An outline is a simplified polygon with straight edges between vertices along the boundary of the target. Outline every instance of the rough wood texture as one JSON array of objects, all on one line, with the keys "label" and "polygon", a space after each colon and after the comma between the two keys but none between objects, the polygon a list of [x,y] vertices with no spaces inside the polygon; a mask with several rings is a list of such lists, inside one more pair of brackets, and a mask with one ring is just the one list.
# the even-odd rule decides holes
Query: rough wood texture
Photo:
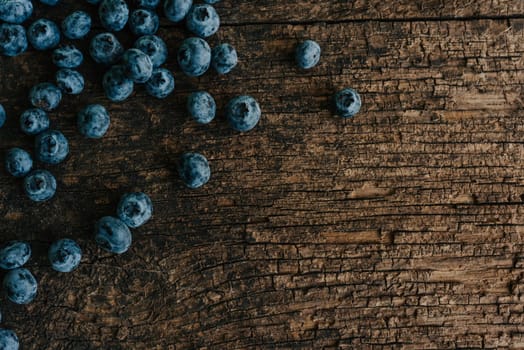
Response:
[{"label": "rough wood texture", "polygon": [[[180,26],[164,25],[159,34],[169,43],[171,56],[167,67],[175,71],[177,91],[163,103],[149,98],[140,87],[126,104],[108,104],[100,88],[100,68],[88,61],[80,70],[88,77],[87,93],[77,97],[67,96],[58,111],[52,114],[53,124],[70,138],[72,155],[63,165],[50,167],[60,182],[56,198],[45,204],[32,204],[23,195],[20,182],[2,173],[0,198],[1,238],[31,240],[35,253],[29,265],[41,284],[37,301],[25,307],[2,301],[5,326],[16,330],[25,349],[387,349],[524,348],[524,259],[523,94],[524,10],[522,1],[292,1],[224,1],[217,7],[226,24],[210,42],[228,41],[237,47],[242,62],[232,74],[221,78],[211,73],[200,79],[186,79],[179,71],[173,58],[179,43],[187,34]],[[32,139],[19,133],[16,116],[29,105],[25,94],[34,83],[51,79],[54,73],[47,53],[30,52],[15,59],[0,58],[0,96],[11,118],[0,132],[0,152],[17,145],[31,149]],[[121,257],[102,252],[93,242],[91,228],[96,218],[113,213],[119,196],[130,189],[149,192],[155,204],[154,220],[134,232],[134,247]],[[258,98],[265,115],[256,130],[240,135],[230,130],[221,116],[209,126],[198,126],[189,120],[183,107],[188,93],[199,88],[211,91],[222,108],[230,97],[245,92]],[[186,190],[178,180],[173,165],[179,153],[189,150],[201,151],[211,160],[212,181],[199,191]],[[75,129],[75,112],[88,101],[106,104],[113,119],[108,136],[99,141],[84,140]],[[53,238],[75,237],[86,253],[79,270],[70,274],[55,274],[46,263],[46,250]],[[351,121],[333,117],[328,101],[335,91],[348,85],[361,91],[364,103],[361,113]],[[291,59],[294,45],[302,38],[315,38],[323,48],[322,64],[307,73],[296,69]],[[52,18],[59,18],[75,4],[52,10]]]}]

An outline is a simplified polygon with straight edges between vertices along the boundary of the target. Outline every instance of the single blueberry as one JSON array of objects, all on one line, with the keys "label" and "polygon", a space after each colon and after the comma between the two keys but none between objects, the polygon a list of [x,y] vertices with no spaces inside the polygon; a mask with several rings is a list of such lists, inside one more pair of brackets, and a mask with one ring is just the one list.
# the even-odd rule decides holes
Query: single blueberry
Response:
[{"label": "single blueberry", "polygon": [[242,132],[248,131],[254,128],[260,119],[261,113],[260,107],[255,99],[250,96],[239,96],[232,99],[226,106],[226,116],[231,127],[235,130]]},{"label": "single blueberry", "polygon": [[193,3],[193,0],[165,0],[164,5],[164,13],[168,20],[175,22],[180,22],[185,18],[189,11]]},{"label": "single blueberry", "polygon": [[67,156],[69,152],[69,146],[68,142],[66,138],[60,131],[54,130],[48,130],[43,132],[36,137],[35,142],[36,158],[41,161],[46,163],[53,164],[57,164],[63,161]]},{"label": "single blueberry", "polygon": [[37,281],[30,271],[24,268],[19,268],[8,271],[3,280],[3,286],[9,300],[17,304],[28,304],[36,297],[37,291]]},{"label": "single blueberry", "polygon": [[31,16],[33,11],[33,5],[31,0],[2,0],[0,3],[0,20],[9,23],[17,24],[21,24]]},{"label": "single blueberry", "polygon": [[344,118],[348,118],[352,117],[358,113],[361,107],[361,99],[359,94],[354,90],[350,88],[347,88],[342,90],[335,94],[334,99],[334,103],[336,114]]},{"label": "single blueberry", "polygon": [[0,128],[5,124],[6,120],[7,119],[5,110],[3,106],[3,105],[0,104]]},{"label": "single blueberry", "polygon": [[193,5],[189,11],[186,18],[186,25],[189,31],[200,37],[206,38],[214,34],[218,31],[220,24],[220,19],[215,9],[211,5],[205,4],[200,4],[198,5]]},{"label": "single blueberry", "polygon": [[0,329],[0,349],[5,350],[18,350],[19,348],[19,340],[14,331],[7,329]]},{"label": "single blueberry", "polygon": [[117,62],[121,57],[124,51],[122,44],[119,41],[112,33],[106,33],[108,32],[95,35],[92,39],[90,43],[90,47],[89,51],[91,56],[95,62],[108,65],[111,65]]},{"label": "single blueberry", "polygon": [[125,52],[122,58],[122,65],[124,68],[125,73],[127,77],[137,83],[144,83],[150,78],[152,74],[153,66],[151,60],[149,56],[138,49],[132,48]]},{"label": "single blueberry", "polygon": [[37,50],[46,50],[51,49],[55,47],[59,44],[60,40],[60,30],[58,26],[52,21],[47,19],[41,18],[32,23],[29,27],[27,31],[27,37],[30,44]]},{"label": "single blueberry", "polygon": [[40,108],[46,111],[50,111],[56,108],[59,104],[61,100],[62,96],[60,89],[53,84],[49,83],[39,83],[30,89],[29,97],[31,104],[35,107]]},{"label": "single blueberry", "polygon": [[118,254],[122,254],[128,250],[132,242],[132,238],[131,233],[127,225],[119,219],[107,216],[102,218],[96,223],[94,232],[96,241],[104,250]]},{"label": "single blueberry", "polygon": [[173,76],[171,72],[164,68],[157,68],[153,70],[151,78],[146,82],[145,87],[148,94],[156,98],[161,99],[166,97],[174,91],[175,85],[175,81]]},{"label": "single blueberry", "polygon": [[122,0],[102,0],[102,2],[100,3],[98,11],[99,17],[103,27],[110,31],[119,31],[123,29],[127,22],[129,17],[129,9],[126,1]]},{"label": "single blueberry", "polygon": [[82,75],[77,71],[69,69],[59,69],[56,74],[56,81],[57,85],[64,93],[69,94],[79,94],[83,91],[84,87],[84,79]]},{"label": "single blueberry", "polygon": [[25,28],[20,25],[4,23],[0,25],[0,53],[6,56],[13,57],[19,55],[27,50],[28,44]]},{"label": "single blueberry", "polygon": [[160,67],[167,59],[167,47],[164,41],[160,37],[153,35],[141,36],[135,43],[133,47],[143,52],[149,56],[152,62],[154,68]]},{"label": "single blueberry", "polygon": [[160,2],[160,0],[135,0],[134,3],[135,3],[135,7],[140,8],[145,8],[154,10],[159,4]]},{"label": "single blueberry", "polygon": [[81,134],[87,137],[96,139],[104,136],[108,129],[110,124],[110,119],[109,115],[107,111],[102,105],[96,104],[92,104],[87,106],[78,113],[77,125],[79,130]]},{"label": "single blueberry", "polygon": [[207,160],[202,154],[196,153],[186,153],[183,154],[178,166],[178,171],[180,177],[187,187],[194,189],[201,187],[209,181],[211,173],[209,165]]},{"label": "single blueberry", "polygon": [[216,104],[214,99],[209,93],[204,91],[195,92],[188,96],[187,107],[188,112],[193,119],[197,122],[201,124],[206,124],[211,122],[215,118],[216,110]]},{"label": "single blueberry", "polygon": [[83,56],[82,52],[73,45],[67,45],[56,48],[53,52],[52,55],[52,60],[55,65],[60,68],[77,68],[82,64],[83,60]]},{"label": "single blueberry", "polygon": [[21,267],[27,263],[31,256],[32,251],[29,243],[21,241],[10,241],[0,249],[0,268],[7,270],[10,270]]},{"label": "single blueberry", "polygon": [[238,58],[237,53],[234,47],[229,44],[225,43],[217,46],[212,50],[212,55],[211,64],[218,74],[227,74],[236,66],[238,62]]},{"label": "single blueberry", "polygon": [[7,151],[5,162],[5,168],[12,176],[17,177],[23,177],[31,171],[33,164],[32,158],[28,152],[20,148],[12,148]]},{"label": "single blueberry", "polygon": [[92,21],[90,15],[83,11],[75,11],[69,15],[62,21],[61,26],[64,36],[70,39],[79,39],[84,38],[88,34],[91,28]]},{"label": "single blueberry", "polygon": [[75,269],[76,269],[80,262],[82,255],[82,251],[78,244],[74,240],[70,239],[61,239],[54,242],[50,247],[48,253],[48,257],[52,267],[55,271],[62,272],[70,272]]},{"label": "single blueberry", "polygon": [[305,40],[296,47],[295,55],[295,59],[298,66],[303,69],[310,69],[317,65],[320,59],[321,53],[321,49],[318,43],[314,41],[310,40]]},{"label": "single blueberry", "polygon": [[110,68],[103,76],[103,87],[107,98],[112,101],[117,102],[122,101],[128,98],[133,92],[134,84],[131,79],[127,78],[124,67],[121,65],[115,65]]},{"label": "single blueberry", "polygon": [[58,4],[59,0],[40,0],[40,2],[46,5],[51,6],[56,6]]},{"label": "single blueberry", "polygon": [[211,58],[211,50],[207,42],[200,38],[193,37],[184,40],[178,51],[177,57],[180,68],[185,74],[191,77],[197,77],[202,75],[209,69]]},{"label": "single blueberry", "polygon": [[139,192],[132,193],[127,193],[123,195],[117,207],[117,215],[125,224],[131,228],[136,228],[144,224],[151,218],[153,209],[151,199],[145,193]]},{"label": "single blueberry", "polygon": [[151,35],[156,33],[159,27],[159,19],[158,15],[154,12],[150,10],[146,9],[137,9],[132,12],[130,16],[129,22],[129,26],[133,34],[138,36],[145,35]]},{"label": "single blueberry", "polygon": [[55,177],[48,171],[44,170],[35,170],[28,175],[24,179],[24,189],[28,197],[32,200],[38,202],[46,201],[52,198],[56,191],[56,186],[57,186]]},{"label": "single blueberry", "polygon": [[20,119],[20,127],[22,131],[26,134],[31,135],[36,135],[48,129],[50,125],[49,115],[44,110],[37,108],[33,108],[25,111],[21,114]]}]

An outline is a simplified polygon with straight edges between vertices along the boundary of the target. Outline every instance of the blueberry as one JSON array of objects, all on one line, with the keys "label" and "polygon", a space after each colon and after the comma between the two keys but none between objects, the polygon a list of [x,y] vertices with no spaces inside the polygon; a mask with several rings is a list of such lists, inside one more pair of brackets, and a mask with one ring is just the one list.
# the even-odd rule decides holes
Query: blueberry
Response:
[{"label": "blueberry", "polygon": [[191,0],[165,0],[164,5],[164,12],[167,19],[173,22],[180,22],[185,18],[189,11],[192,5],[193,1]]},{"label": "blueberry", "polygon": [[87,106],[78,113],[77,125],[79,130],[81,134],[87,137],[96,139],[104,136],[108,129],[110,124],[110,119],[109,115],[107,111],[102,105],[96,104],[92,104]]},{"label": "blueberry", "polygon": [[0,329],[0,349],[5,350],[18,350],[19,348],[19,340],[15,333],[11,330],[7,329]]},{"label": "blueberry", "polygon": [[12,148],[8,150],[6,155],[5,164],[6,169],[12,176],[17,177],[23,177],[31,171],[33,164],[32,158],[28,152],[22,149],[18,148]]},{"label": "blueberry", "polygon": [[202,155],[198,153],[185,153],[182,157],[178,166],[178,170],[180,177],[187,187],[194,189],[198,188],[202,186],[208,182],[210,178],[210,168],[207,159]]},{"label": "blueberry", "polygon": [[352,117],[358,113],[361,107],[361,99],[359,94],[354,90],[350,88],[347,88],[342,90],[335,94],[334,99],[334,103],[336,114],[344,118]]},{"label": "blueberry", "polygon": [[45,201],[51,199],[54,195],[56,191],[56,180],[54,176],[48,171],[44,170],[35,170],[28,175],[24,179],[24,189],[27,195],[30,199],[34,201],[39,202]]},{"label": "blueberry", "polygon": [[10,270],[5,276],[3,282],[3,286],[9,300],[17,304],[28,304],[36,297],[37,291],[37,281],[30,271],[24,268],[16,268],[18,269]]},{"label": "blueberry", "polygon": [[138,49],[132,48],[125,52],[122,58],[122,64],[124,68],[125,73],[127,77],[137,83],[144,83],[150,78],[152,74],[153,66],[150,57]]},{"label": "blueberry", "polygon": [[53,164],[57,164],[63,161],[67,156],[69,152],[69,146],[68,142],[66,138],[60,131],[54,130],[48,130],[43,132],[36,137],[35,142],[36,158],[42,162]]},{"label": "blueberry", "polygon": [[16,24],[22,23],[29,18],[32,14],[33,10],[33,6],[31,0],[2,0],[0,3],[0,20],[6,22]]},{"label": "blueberry", "polygon": [[55,77],[57,85],[64,93],[69,94],[79,94],[83,91],[84,87],[84,79],[82,75],[77,71],[69,69],[59,69],[56,74]]},{"label": "blueberry", "polygon": [[212,55],[211,64],[218,74],[227,74],[236,66],[238,62],[238,58],[237,53],[234,47],[229,44],[225,43],[217,46],[212,50]]},{"label": "blueberry", "polygon": [[59,0],[40,0],[40,2],[46,5],[51,6],[56,6],[58,4]]},{"label": "blueberry", "polygon": [[136,228],[144,224],[151,218],[153,209],[151,199],[145,193],[137,192],[124,194],[118,204],[117,211],[118,216],[129,228]]},{"label": "blueberry", "polygon": [[62,46],[55,49],[52,54],[52,60],[55,65],[60,68],[74,68],[78,67],[82,64],[83,60],[83,55],[81,51],[77,49],[74,45],[65,45],[67,46]]},{"label": "blueberry", "polygon": [[132,239],[131,233],[126,224],[119,219],[107,216],[102,218],[96,223],[94,232],[96,241],[104,250],[114,253],[121,254],[127,251],[131,245]]},{"label": "blueberry", "polygon": [[317,65],[320,59],[321,53],[321,49],[318,43],[314,41],[310,40],[306,40],[298,45],[295,52],[295,59],[298,66],[303,69],[310,69]]},{"label": "blueberry", "polygon": [[159,19],[158,15],[154,12],[150,10],[146,9],[137,9],[132,12],[129,21],[129,25],[132,33],[138,36],[145,35],[151,35],[157,32],[159,25]]},{"label": "blueberry", "polygon": [[21,267],[27,263],[31,256],[32,251],[29,243],[21,241],[10,241],[0,249],[0,268],[7,270],[10,270]]},{"label": "blueberry", "polygon": [[26,134],[31,135],[36,135],[48,129],[50,125],[50,121],[48,115],[44,110],[37,108],[33,108],[25,111],[21,114],[20,119],[20,127],[22,131]]},{"label": "blueberry", "polygon": [[160,1],[161,0],[136,0],[134,1],[137,8],[141,8],[154,9],[159,5]]},{"label": "blueberry", "polygon": [[131,79],[127,78],[124,67],[121,65],[115,65],[110,68],[104,75],[103,80],[103,87],[107,98],[112,101],[117,102],[122,101],[128,98],[133,92],[134,84]]},{"label": "blueberry", "polygon": [[47,19],[42,18],[37,20],[30,25],[27,31],[27,37],[30,44],[37,50],[46,50],[51,49],[55,47],[59,44],[60,40],[60,30],[58,26],[52,21]]},{"label": "blueberry", "polygon": [[4,108],[0,103],[0,129],[5,124],[7,117],[6,118],[6,113]]},{"label": "blueberry", "polygon": [[226,106],[226,116],[231,127],[235,130],[242,132],[248,131],[254,128],[260,119],[261,111],[257,102],[252,96],[239,96],[232,99]]},{"label": "blueberry", "polygon": [[207,42],[200,38],[193,37],[184,40],[180,48],[179,48],[177,56],[179,65],[182,71],[187,75],[193,77],[197,77],[202,75],[209,69],[211,58],[211,50]]},{"label": "blueberry", "polygon": [[62,21],[61,25],[64,36],[70,39],[79,39],[84,38],[88,34],[91,28],[92,21],[90,15],[83,11],[75,11],[69,15]]},{"label": "blueberry", "polygon": [[61,239],[54,242],[50,247],[48,253],[48,257],[52,267],[55,271],[62,272],[70,272],[75,269],[76,269],[80,262],[82,255],[81,249],[75,241],[71,239]]},{"label": "blueberry", "polygon": [[26,51],[28,46],[28,43],[25,29],[21,25],[4,23],[0,25],[0,53],[6,56],[13,57],[18,55]]},{"label": "blueberry", "polygon": [[187,104],[187,108],[188,112],[193,119],[197,122],[201,124],[206,124],[211,122],[215,118],[216,110],[216,104],[214,99],[208,92],[203,91],[192,93],[188,98]]},{"label": "blueberry", "polygon": [[146,36],[142,36],[135,42],[133,47],[143,52],[149,56],[152,62],[154,69],[160,66],[167,60],[167,47],[164,41],[160,37],[153,35]]},{"label": "blueberry", "polygon": [[145,87],[148,94],[156,98],[161,99],[166,97],[174,91],[175,85],[175,81],[173,76],[171,72],[164,68],[157,68],[153,70],[151,78],[146,82]]},{"label": "blueberry", "polygon": [[95,62],[108,65],[111,65],[117,62],[121,57],[124,51],[122,44],[118,40],[112,33],[106,33],[108,32],[98,34],[91,39],[89,52],[91,56]]},{"label": "blueberry", "polygon": [[206,38],[214,34],[218,31],[220,24],[220,19],[215,9],[211,5],[205,4],[200,4],[198,5],[193,5],[188,13],[186,17],[186,25],[189,31],[200,37]]},{"label": "blueberry", "polygon": [[126,2],[123,0],[102,0],[102,2],[100,3],[98,11],[99,17],[103,27],[110,31],[119,31],[123,29],[127,22],[129,17],[129,9]]},{"label": "blueberry", "polygon": [[49,83],[39,83],[30,89],[29,97],[31,104],[35,107],[40,108],[46,111],[50,111],[56,108],[59,104],[61,100],[62,96],[60,89],[53,84]]}]

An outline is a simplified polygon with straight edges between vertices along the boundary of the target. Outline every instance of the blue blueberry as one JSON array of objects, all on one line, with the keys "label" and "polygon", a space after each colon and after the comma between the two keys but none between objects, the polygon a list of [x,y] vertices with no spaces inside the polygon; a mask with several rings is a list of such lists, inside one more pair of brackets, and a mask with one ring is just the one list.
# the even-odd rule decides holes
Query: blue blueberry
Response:
[{"label": "blue blueberry", "polygon": [[28,197],[32,200],[38,202],[46,201],[52,198],[56,191],[56,186],[57,186],[55,177],[48,171],[44,170],[36,170],[27,175],[24,179],[24,189]]},{"label": "blue blueberry", "polygon": [[167,47],[164,41],[160,37],[153,35],[146,36],[142,36],[135,42],[133,47],[143,52],[149,56],[152,62],[154,68],[160,67],[167,59]]},{"label": "blue blueberry", "polygon": [[83,91],[84,87],[84,79],[82,75],[77,71],[69,69],[61,69],[57,71],[55,78],[57,85],[64,93],[69,94],[79,94]]},{"label": "blue blueberry", "polygon": [[144,193],[138,192],[124,194],[118,204],[117,211],[118,216],[129,228],[136,228],[144,224],[151,218],[153,209],[151,199]]},{"label": "blue blueberry", "polygon": [[115,65],[110,68],[104,75],[103,80],[103,87],[107,98],[112,101],[117,102],[122,101],[126,99],[131,95],[133,91],[134,85],[133,81],[127,77],[124,67],[121,65]]},{"label": "blue blueberry", "polygon": [[125,73],[127,77],[137,83],[144,83],[150,78],[152,74],[153,66],[150,57],[138,49],[132,48],[125,52],[122,58],[122,65],[124,68]]},{"label": "blue blueberry", "polygon": [[164,68],[157,68],[153,70],[151,78],[146,82],[145,87],[148,94],[156,98],[161,99],[166,97],[174,91],[175,85],[175,81],[173,76],[171,72]]},{"label": "blue blueberry", "polygon": [[58,26],[52,21],[47,19],[42,18],[37,20],[30,25],[27,31],[27,37],[30,44],[37,50],[46,50],[51,49],[55,47],[59,44],[60,40],[60,30]]},{"label": "blue blueberry", "polygon": [[53,84],[49,83],[39,83],[30,89],[29,97],[31,104],[35,107],[42,109],[46,111],[50,111],[56,108],[59,104],[61,100],[62,96],[60,89]]},{"label": "blue blueberry", "polygon": [[141,8],[154,9],[159,5],[160,1],[161,0],[135,0],[135,4],[137,8]]},{"label": "blue blueberry", "polygon": [[110,31],[119,31],[123,29],[127,22],[129,17],[129,9],[126,1],[122,0],[102,0],[102,2],[100,3],[98,11],[99,17],[103,27]]},{"label": "blue blueberry", "polygon": [[37,108],[33,108],[25,111],[21,114],[20,119],[20,127],[22,131],[26,134],[31,135],[36,135],[48,129],[50,125],[49,115],[44,110]]},{"label": "blue blueberry", "polygon": [[180,22],[185,18],[189,11],[193,3],[193,0],[165,0],[164,5],[164,13],[168,20],[175,22]]},{"label": "blue blueberry", "polygon": [[150,10],[146,9],[137,9],[132,12],[129,19],[129,25],[132,33],[138,36],[145,35],[151,35],[156,33],[159,27],[159,19],[158,15],[154,12]]},{"label": "blue blueberry", "polygon": [[19,55],[27,50],[28,44],[25,28],[20,25],[4,23],[0,25],[0,53],[6,56],[13,57]]},{"label": "blue blueberry", "polygon": [[81,134],[87,137],[96,139],[104,136],[108,129],[110,124],[110,117],[106,109],[102,105],[96,104],[92,104],[87,106],[78,113],[77,125],[79,130]]},{"label": "blue blueberry", "polygon": [[28,152],[22,149],[18,148],[12,148],[7,151],[5,162],[5,167],[8,173],[15,177],[23,177],[31,171],[33,164],[32,158]]},{"label": "blue blueberry", "polygon": [[58,4],[59,0],[40,0],[40,2],[46,5],[51,6],[56,6]]},{"label": "blue blueberry", "polygon": [[60,131],[54,130],[48,130],[43,132],[36,137],[35,142],[36,157],[39,161],[51,164],[57,164],[63,161],[67,156],[69,152],[69,146],[68,142],[66,138]]},{"label": "blue blueberry", "polygon": [[216,104],[214,99],[209,93],[204,91],[195,92],[188,96],[187,107],[188,112],[193,119],[197,122],[201,124],[206,124],[211,122],[215,118],[216,110]]},{"label": "blue blueberry", "polygon": [[194,189],[201,187],[209,181],[211,173],[209,165],[207,159],[202,155],[198,153],[185,153],[182,157],[178,166],[178,171],[180,177],[187,187]]},{"label": "blue blueberry", "polygon": [[67,45],[56,48],[53,52],[52,55],[52,60],[55,65],[60,68],[77,68],[82,64],[83,60],[83,56],[82,52],[73,45]]},{"label": "blue blueberry", "polygon": [[31,0],[2,0],[0,3],[0,20],[9,23],[17,24],[21,24],[31,16],[33,11],[33,5]]},{"label": "blue blueberry", "polygon": [[211,64],[218,74],[227,74],[236,66],[238,62],[238,58],[237,53],[234,47],[229,44],[225,43],[217,46],[212,50],[212,55]]},{"label": "blue blueberry", "polygon": [[21,267],[27,263],[31,256],[32,251],[29,243],[21,241],[10,241],[0,249],[0,268],[7,270],[10,270]]},{"label": "blue blueberry", "polygon": [[3,286],[9,300],[17,304],[28,304],[36,297],[37,291],[37,281],[30,271],[24,268],[19,268],[8,271],[3,280]]},{"label": "blue blueberry", "polygon": [[200,37],[206,38],[214,34],[218,31],[220,24],[220,19],[215,9],[211,5],[205,4],[200,4],[198,5],[193,5],[188,13],[186,17],[186,25],[189,31]]},{"label": "blue blueberry", "polygon": [[50,247],[48,253],[48,257],[52,267],[55,271],[62,272],[70,272],[78,267],[82,256],[82,251],[78,244],[74,240],[70,239],[61,239],[54,242]]},{"label": "blue blueberry", "polygon": [[260,107],[255,99],[250,96],[239,96],[232,99],[226,106],[226,116],[230,125],[234,130],[242,132],[248,131],[254,128],[260,119],[261,113]]},{"label": "blue blueberry", "polygon": [[5,350],[18,350],[19,348],[19,340],[15,333],[11,330],[7,329],[0,329],[0,349]]},{"label": "blue blueberry", "polygon": [[207,42],[200,38],[193,37],[184,40],[178,51],[177,57],[180,68],[185,74],[191,77],[197,77],[202,75],[209,69],[211,58],[211,50]]},{"label": "blue blueberry", "polygon": [[121,57],[124,51],[122,44],[119,41],[112,33],[106,33],[108,32],[98,34],[91,39],[89,52],[91,56],[95,62],[103,64],[110,65],[115,64]]},{"label": "blue blueberry", "polygon": [[5,124],[6,120],[7,119],[5,110],[3,106],[3,105],[0,104],[0,129]]},{"label": "blue blueberry", "polygon": [[96,223],[94,232],[96,241],[104,250],[118,254],[122,254],[128,250],[132,242],[132,238],[131,233],[127,225],[119,219],[107,216],[102,218]]},{"label": "blue blueberry", "polygon": [[61,26],[64,36],[70,39],[80,39],[85,37],[90,32],[91,28],[92,21],[90,15],[83,11],[75,11],[69,15],[62,21]]},{"label": "blue blueberry", "polygon": [[335,113],[344,118],[348,118],[352,117],[358,113],[361,107],[361,99],[359,94],[354,90],[350,88],[347,88],[342,90],[335,94],[334,99]]},{"label": "blue blueberry", "polygon": [[298,45],[295,52],[295,59],[298,66],[303,69],[310,69],[317,65],[320,59],[321,53],[321,49],[318,43],[314,41],[310,40],[306,40]]}]

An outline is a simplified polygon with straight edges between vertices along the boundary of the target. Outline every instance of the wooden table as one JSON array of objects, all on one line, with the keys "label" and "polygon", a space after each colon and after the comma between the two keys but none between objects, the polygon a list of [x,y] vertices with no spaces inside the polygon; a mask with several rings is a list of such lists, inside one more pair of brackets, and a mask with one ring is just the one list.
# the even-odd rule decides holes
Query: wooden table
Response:
[{"label": "wooden table", "polygon": [[[523,104],[524,2],[519,0],[466,1],[298,0],[223,1],[216,6],[224,25],[209,43],[230,42],[239,51],[240,65],[226,77],[211,72],[199,79],[185,78],[174,60],[177,48],[188,34],[182,26],[163,21],[159,34],[168,42],[170,57],[166,66],[175,72],[176,92],[163,102],[149,98],[141,86],[126,103],[109,103],[101,89],[102,70],[88,58],[80,70],[87,78],[86,92],[78,97],[66,96],[58,111],[51,113],[52,126],[63,131],[70,141],[71,155],[64,164],[46,167],[59,179],[57,197],[43,205],[30,202],[22,192],[21,182],[0,171],[0,211],[2,240],[19,239],[30,240],[35,254],[28,265],[39,281],[38,299],[26,306],[15,305],[2,298],[3,325],[16,331],[25,349],[403,349],[507,348],[524,346],[524,171],[524,119]],[[35,83],[52,80],[55,72],[49,53],[29,51],[16,59],[0,58],[0,98],[10,117],[0,134],[0,152],[16,145],[32,150],[32,138],[22,135],[17,126],[19,114],[29,106],[27,92]],[[93,242],[92,226],[99,217],[114,214],[119,197],[127,191],[146,191],[154,201],[154,219],[135,231],[133,247],[121,257],[105,253]],[[255,130],[241,135],[229,129],[222,108],[232,96],[249,93],[258,99],[264,115]],[[209,157],[213,179],[200,190],[187,190],[178,179],[174,165],[179,154],[196,150]],[[72,274],[52,272],[45,256],[50,242],[63,236],[77,239],[85,252],[81,266]],[[76,112],[87,103],[102,103],[109,109],[113,121],[106,137],[97,141],[83,139],[76,130]],[[184,111],[187,94],[200,88],[212,92],[219,106],[219,118],[206,127],[194,124]],[[354,119],[344,120],[330,113],[330,96],[343,87],[353,87],[363,95],[363,109]],[[299,71],[292,61],[294,45],[305,37],[318,41],[324,51],[320,65],[311,71]],[[59,20],[74,9],[84,9],[96,16],[95,6],[68,1],[51,10],[36,2],[36,15]],[[118,35],[128,47],[134,40],[127,32]],[[87,55],[87,42],[79,44]]]}]

